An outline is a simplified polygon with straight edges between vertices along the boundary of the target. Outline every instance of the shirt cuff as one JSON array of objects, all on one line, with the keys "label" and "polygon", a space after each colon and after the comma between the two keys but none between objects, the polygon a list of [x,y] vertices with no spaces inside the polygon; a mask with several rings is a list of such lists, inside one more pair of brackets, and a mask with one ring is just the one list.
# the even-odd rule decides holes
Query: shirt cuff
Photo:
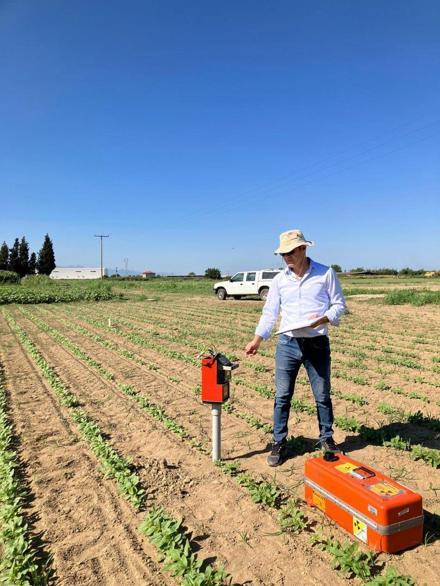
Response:
[{"label": "shirt cuff", "polygon": [[339,319],[335,313],[335,312],[330,309],[324,313],[325,318],[326,317],[327,317],[331,325],[336,326],[340,325],[339,324]]},{"label": "shirt cuff", "polygon": [[257,327],[255,331],[255,334],[261,336],[265,341],[269,338],[270,334],[270,331],[268,334],[268,332]]}]

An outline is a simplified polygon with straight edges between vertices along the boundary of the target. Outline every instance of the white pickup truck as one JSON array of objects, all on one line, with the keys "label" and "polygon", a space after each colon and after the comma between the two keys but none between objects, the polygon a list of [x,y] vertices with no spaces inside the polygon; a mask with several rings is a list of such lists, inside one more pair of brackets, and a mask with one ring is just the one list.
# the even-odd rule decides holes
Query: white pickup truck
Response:
[{"label": "white pickup truck", "polygon": [[232,276],[229,280],[215,283],[213,288],[215,294],[219,300],[224,300],[229,296],[238,299],[246,295],[258,295],[262,301],[266,299],[270,284],[272,280],[282,269],[265,269],[251,271],[239,272]]}]

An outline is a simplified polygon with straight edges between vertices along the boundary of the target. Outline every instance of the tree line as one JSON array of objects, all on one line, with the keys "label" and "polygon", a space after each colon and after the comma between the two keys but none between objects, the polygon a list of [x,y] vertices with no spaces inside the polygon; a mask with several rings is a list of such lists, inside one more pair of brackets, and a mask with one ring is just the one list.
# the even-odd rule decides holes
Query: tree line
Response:
[{"label": "tree line", "polygon": [[46,234],[42,246],[37,255],[35,252],[29,253],[29,245],[24,235],[21,239],[16,238],[11,248],[9,248],[5,240],[0,248],[0,270],[12,271],[16,273],[21,277],[27,275],[40,274],[49,275],[55,267],[55,257],[53,248],[53,244],[48,234]]}]

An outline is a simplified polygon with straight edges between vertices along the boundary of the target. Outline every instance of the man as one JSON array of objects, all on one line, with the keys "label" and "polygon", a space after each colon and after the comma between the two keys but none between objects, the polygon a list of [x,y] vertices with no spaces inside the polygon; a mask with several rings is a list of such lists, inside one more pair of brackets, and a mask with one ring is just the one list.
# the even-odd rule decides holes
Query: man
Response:
[{"label": "man", "polygon": [[271,452],[267,459],[269,466],[279,466],[284,460],[291,400],[299,368],[303,363],[307,372],[316,403],[319,428],[319,443],[324,452],[335,452],[339,451],[333,439],[333,411],[330,393],[330,348],[328,336],[328,324],[338,325],[340,316],[345,312],[346,306],[341,287],[333,269],[314,261],[306,256],[307,247],[315,244],[311,241],[306,241],[301,230],[291,230],[280,234],[280,244],[275,253],[282,256],[287,266],[285,270],[279,273],[273,280],[253,339],[245,348],[247,356],[256,354],[263,339],[267,340],[280,312],[281,318],[276,354],[276,361],[273,442]]}]

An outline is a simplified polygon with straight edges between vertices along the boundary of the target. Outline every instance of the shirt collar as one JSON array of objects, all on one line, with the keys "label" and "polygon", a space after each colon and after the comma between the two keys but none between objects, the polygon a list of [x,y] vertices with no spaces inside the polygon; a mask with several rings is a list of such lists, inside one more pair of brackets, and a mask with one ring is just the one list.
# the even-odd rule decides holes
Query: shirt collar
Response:
[{"label": "shirt collar", "polygon": [[[315,264],[315,262],[309,257],[308,257],[310,262],[309,267],[305,273],[302,278],[303,278],[311,273],[314,268]],[[297,277],[296,277],[288,266],[284,269],[284,274],[293,278],[299,278]]]}]

